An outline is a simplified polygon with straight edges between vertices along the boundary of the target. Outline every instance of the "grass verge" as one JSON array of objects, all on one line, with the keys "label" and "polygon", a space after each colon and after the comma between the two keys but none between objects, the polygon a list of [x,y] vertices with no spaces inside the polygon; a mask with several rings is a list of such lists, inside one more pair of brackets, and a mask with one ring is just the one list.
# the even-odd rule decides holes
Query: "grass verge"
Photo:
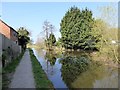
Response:
[{"label": "grass verge", "polygon": [[43,69],[42,68],[42,67],[38,61],[35,55],[34,54],[32,49],[29,49],[30,53],[31,61],[32,61],[32,65],[34,77],[36,83],[36,87],[37,89],[41,88],[54,89],[53,85],[52,84],[48,78],[47,77]]},{"label": "grass verge", "polygon": [[13,61],[6,66],[7,67],[2,68],[2,88],[4,89],[8,88],[8,86],[10,82],[10,80],[12,76],[15,71],[15,70],[19,63],[22,58],[22,57],[24,54],[24,52],[22,52],[16,59],[12,60]]}]

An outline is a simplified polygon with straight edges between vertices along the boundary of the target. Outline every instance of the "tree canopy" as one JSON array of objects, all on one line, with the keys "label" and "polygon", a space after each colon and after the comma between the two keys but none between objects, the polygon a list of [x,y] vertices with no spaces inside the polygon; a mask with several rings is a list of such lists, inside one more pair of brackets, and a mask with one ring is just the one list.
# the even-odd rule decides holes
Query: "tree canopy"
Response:
[{"label": "tree canopy", "polygon": [[46,35],[46,39],[45,42],[47,47],[55,45],[56,39],[53,33],[53,32],[55,29],[55,28],[50,22],[46,21],[45,20],[43,27],[44,31]]},{"label": "tree canopy", "polygon": [[48,39],[49,45],[53,46],[54,44],[55,46],[56,39],[54,35],[54,34],[51,33]]},{"label": "tree canopy", "polygon": [[27,42],[28,44],[30,40],[29,34],[30,36],[30,32],[26,29],[27,28],[21,27],[17,30],[18,34],[19,45],[21,45],[22,49],[26,49]]},{"label": "tree canopy", "polygon": [[95,48],[95,44],[99,41],[98,40],[96,36],[95,38],[91,32],[94,30],[92,30],[93,28],[94,18],[92,16],[92,11],[88,10],[87,8],[84,10],[80,11],[80,9],[78,9],[78,8],[74,6],[75,7],[71,7],[66,13],[62,20],[61,19],[60,28],[61,36],[62,36],[61,38],[63,45],[65,48],[74,49],[86,49]]}]

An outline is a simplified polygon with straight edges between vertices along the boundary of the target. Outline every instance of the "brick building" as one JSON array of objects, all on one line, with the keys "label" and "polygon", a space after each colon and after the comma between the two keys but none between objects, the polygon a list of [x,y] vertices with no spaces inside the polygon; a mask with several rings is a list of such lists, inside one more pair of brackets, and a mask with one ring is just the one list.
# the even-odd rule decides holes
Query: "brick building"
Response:
[{"label": "brick building", "polygon": [[1,20],[0,21],[0,33],[7,37],[9,39],[13,41],[17,44],[18,44],[18,32],[17,32],[11,27]]}]

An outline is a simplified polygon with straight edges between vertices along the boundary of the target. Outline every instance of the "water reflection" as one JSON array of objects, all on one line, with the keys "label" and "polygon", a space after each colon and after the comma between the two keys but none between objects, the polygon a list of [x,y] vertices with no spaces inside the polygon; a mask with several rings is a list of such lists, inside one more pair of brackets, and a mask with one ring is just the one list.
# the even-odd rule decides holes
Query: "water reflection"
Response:
[{"label": "water reflection", "polygon": [[[114,88],[118,87],[118,74],[117,69],[111,68],[107,66],[102,65],[100,62],[91,60],[91,56],[90,58],[89,53],[83,52],[71,52],[57,53],[52,51],[38,50],[34,50],[34,52],[40,63],[41,63],[42,67],[53,84],[55,88],[110,88],[114,87]],[[112,84],[113,83],[115,84]]]},{"label": "water reflection", "polygon": [[79,75],[83,72],[85,72],[88,68],[89,65],[88,58],[87,58],[84,56],[79,57],[67,56],[68,57],[64,57],[62,61],[61,59],[62,66],[61,69],[62,75],[61,75],[63,80],[67,85],[70,89],[71,87],[72,89],[71,84],[78,76]]},{"label": "water reflection", "polygon": [[110,68],[107,67],[102,65],[100,66],[94,65],[90,67],[90,69],[78,76],[78,77],[73,83],[72,81],[72,85],[71,83],[72,87],[83,88],[111,88],[115,87],[114,88],[118,87],[118,75],[117,70],[112,68],[110,71]]},{"label": "water reflection", "polygon": [[55,58],[56,55],[51,51],[47,52],[46,51],[45,60],[47,60],[50,64],[52,66],[54,66],[56,61],[56,56]]}]

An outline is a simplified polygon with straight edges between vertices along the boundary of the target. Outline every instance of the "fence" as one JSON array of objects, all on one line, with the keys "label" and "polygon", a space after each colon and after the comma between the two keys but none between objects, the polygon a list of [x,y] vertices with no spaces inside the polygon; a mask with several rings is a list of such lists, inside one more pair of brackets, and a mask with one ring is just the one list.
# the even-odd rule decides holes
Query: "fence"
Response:
[{"label": "fence", "polygon": [[[4,36],[5,35],[0,34],[0,58],[2,55],[2,60],[5,59],[4,64],[5,65],[7,65],[9,63],[21,53],[21,47],[18,45],[13,41]],[[3,62],[2,61],[2,63],[3,63]]]}]

